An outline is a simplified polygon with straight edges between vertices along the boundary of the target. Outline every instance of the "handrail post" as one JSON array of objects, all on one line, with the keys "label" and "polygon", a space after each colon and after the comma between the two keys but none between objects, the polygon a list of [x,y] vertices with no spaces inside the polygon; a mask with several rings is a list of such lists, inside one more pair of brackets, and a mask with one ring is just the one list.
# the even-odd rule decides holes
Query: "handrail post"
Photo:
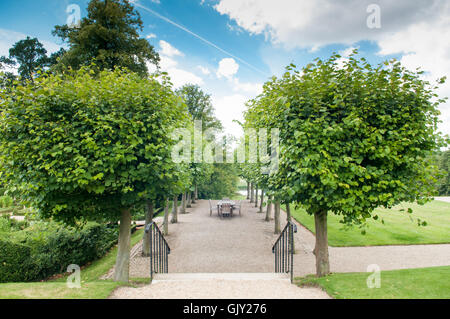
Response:
[{"label": "handrail post", "polygon": [[275,243],[272,248],[272,252],[275,258],[275,273],[290,273],[290,278],[292,284],[294,280],[293,268],[294,260],[294,235],[297,231],[297,226],[289,220]]},{"label": "handrail post", "polygon": [[291,283],[293,283],[293,264],[294,246],[294,232],[293,225],[290,221],[289,233],[290,241],[290,259],[291,257],[290,267]]},{"label": "handrail post", "polygon": [[168,244],[156,223],[152,222],[153,223],[148,224],[145,231],[149,237],[150,249],[150,278],[153,279],[153,273],[168,273],[168,254],[170,254],[170,248]]},{"label": "handrail post", "polygon": [[150,229],[149,233],[150,239],[150,278],[153,279],[153,245],[153,225],[150,225]]}]

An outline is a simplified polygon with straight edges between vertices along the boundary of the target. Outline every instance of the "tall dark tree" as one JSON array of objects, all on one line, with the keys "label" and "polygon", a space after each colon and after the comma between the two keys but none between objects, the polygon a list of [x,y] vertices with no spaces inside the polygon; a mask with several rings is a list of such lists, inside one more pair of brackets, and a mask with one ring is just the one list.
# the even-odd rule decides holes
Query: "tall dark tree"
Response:
[{"label": "tall dark tree", "polygon": [[5,57],[4,56],[0,58],[0,63],[8,65],[13,67],[19,65],[17,70],[19,74],[23,79],[27,79],[33,81],[33,77],[37,70],[45,68],[48,62],[47,51],[37,38],[33,38],[27,37],[26,39],[16,42],[13,46],[9,51],[9,58]]},{"label": "tall dark tree", "polygon": [[55,26],[52,34],[59,37],[69,45],[69,49],[62,57],[58,64],[60,67],[69,66],[75,69],[88,65],[95,59],[97,66],[101,69],[113,69],[117,66],[125,67],[144,76],[148,73],[146,62],[158,64],[159,56],[152,45],[145,39],[139,38],[138,31],[143,29],[143,23],[139,14],[128,0],[91,0],[88,6],[88,16],[82,19],[79,28],[74,28],[67,25]]},{"label": "tall dark tree", "polygon": [[60,50],[51,54],[48,58],[47,60],[47,64],[50,68],[51,67],[58,64],[60,57],[61,59],[66,52],[67,52],[64,48],[60,48]]}]

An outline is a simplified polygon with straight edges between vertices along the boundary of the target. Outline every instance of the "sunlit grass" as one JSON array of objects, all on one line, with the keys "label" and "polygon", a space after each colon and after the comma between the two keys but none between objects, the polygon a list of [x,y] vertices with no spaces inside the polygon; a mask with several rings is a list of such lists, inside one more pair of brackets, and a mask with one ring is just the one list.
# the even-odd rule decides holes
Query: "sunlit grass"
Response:
[{"label": "sunlit grass", "polygon": [[310,276],[303,278],[296,278],[295,283],[300,286],[318,286],[322,288],[331,296],[338,299],[449,299],[450,297],[450,266],[438,267],[411,269],[388,271],[382,271],[380,275],[380,288],[369,288],[367,284],[367,278],[373,273],[338,273],[320,278]]},{"label": "sunlit grass", "polygon": [[[394,245],[450,243],[450,203],[438,201],[432,201],[422,206],[414,203],[405,203],[389,209],[379,208],[374,211],[373,215],[378,215],[378,220],[371,219],[367,221],[366,235],[361,234],[361,230],[357,227],[353,227],[350,229],[344,229],[344,225],[340,223],[341,217],[333,214],[328,214],[328,237],[330,246],[357,246],[380,245]],[[301,208],[295,209],[292,206],[292,214],[295,219],[314,233],[314,218]],[[418,226],[417,219],[428,222],[426,226]],[[412,214],[407,213],[407,208],[412,208],[413,212]],[[404,212],[399,210],[404,208]],[[384,219],[384,224],[380,221]]]}]

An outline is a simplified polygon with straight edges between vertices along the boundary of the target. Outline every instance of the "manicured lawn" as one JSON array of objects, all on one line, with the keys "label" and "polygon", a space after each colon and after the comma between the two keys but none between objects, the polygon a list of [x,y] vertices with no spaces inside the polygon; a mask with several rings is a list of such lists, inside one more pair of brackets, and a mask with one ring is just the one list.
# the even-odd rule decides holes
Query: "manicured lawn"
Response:
[{"label": "manicured lawn", "polygon": [[338,299],[444,299],[450,298],[450,266],[437,267],[388,271],[382,271],[381,274],[380,288],[367,288],[367,278],[372,273],[337,273],[321,278],[312,277],[296,278],[295,283],[300,286],[305,285],[317,285],[321,287],[331,296]]},{"label": "manicured lawn", "polygon": [[[328,237],[330,246],[362,246],[385,245],[429,244],[446,243],[450,243],[450,203],[438,201],[433,201],[424,205],[405,203],[389,209],[379,208],[375,210],[374,215],[378,215],[378,220],[368,219],[368,227],[365,235],[361,235],[361,231],[357,226],[350,229],[344,229],[344,225],[339,222],[341,220],[340,216],[329,214],[328,221]],[[292,214],[295,219],[314,233],[314,218],[306,213],[304,209],[300,208],[296,210],[292,209]],[[423,220],[427,222],[426,226],[417,226],[417,219]],[[412,214],[407,213],[407,208],[412,208],[413,212]],[[406,211],[399,211],[403,208]],[[380,221],[384,219],[384,224]]]},{"label": "manicured lawn", "polygon": [[[67,288],[66,283],[67,274],[46,282],[20,283],[10,283],[0,284],[0,299],[103,299],[108,297],[115,288],[127,284],[114,282],[111,280],[100,280],[101,276],[108,272],[114,265],[118,247],[114,247],[106,256],[81,269],[81,289],[73,289]],[[142,239],[143,230],[138,230],[132,235],[131,243],[132,247]],[[132,284],[141,283],[148,283],[150,279],[132,278]]]},{"label": "manicured lawn", "polygon": [[46,282],[24,283],[12,283],[0,284],[0,299],[104,299],[108,297],[114,289],[122,284],[110,281],[95,281],[83,283],[81,289],[71,289],[67,287],[65,282]]}]

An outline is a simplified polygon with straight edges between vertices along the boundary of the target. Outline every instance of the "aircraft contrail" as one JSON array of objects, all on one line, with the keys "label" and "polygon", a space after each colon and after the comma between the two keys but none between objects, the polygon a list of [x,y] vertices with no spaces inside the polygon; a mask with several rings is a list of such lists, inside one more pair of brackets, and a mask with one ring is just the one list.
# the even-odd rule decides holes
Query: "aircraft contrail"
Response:
[{"label": "aircraft contrail", "polygon": [[267,77],[267,73],[255,67],[247,62],[225,50],[197,34],[191,31],[185,27],[156,12],[153,10],[144,6],[136,1],[137,2],[133,2],[134,5],[149,12],[159,18],[186,32],[207,44],[213,47],[223,53],[237,60],[253,70]]}]

